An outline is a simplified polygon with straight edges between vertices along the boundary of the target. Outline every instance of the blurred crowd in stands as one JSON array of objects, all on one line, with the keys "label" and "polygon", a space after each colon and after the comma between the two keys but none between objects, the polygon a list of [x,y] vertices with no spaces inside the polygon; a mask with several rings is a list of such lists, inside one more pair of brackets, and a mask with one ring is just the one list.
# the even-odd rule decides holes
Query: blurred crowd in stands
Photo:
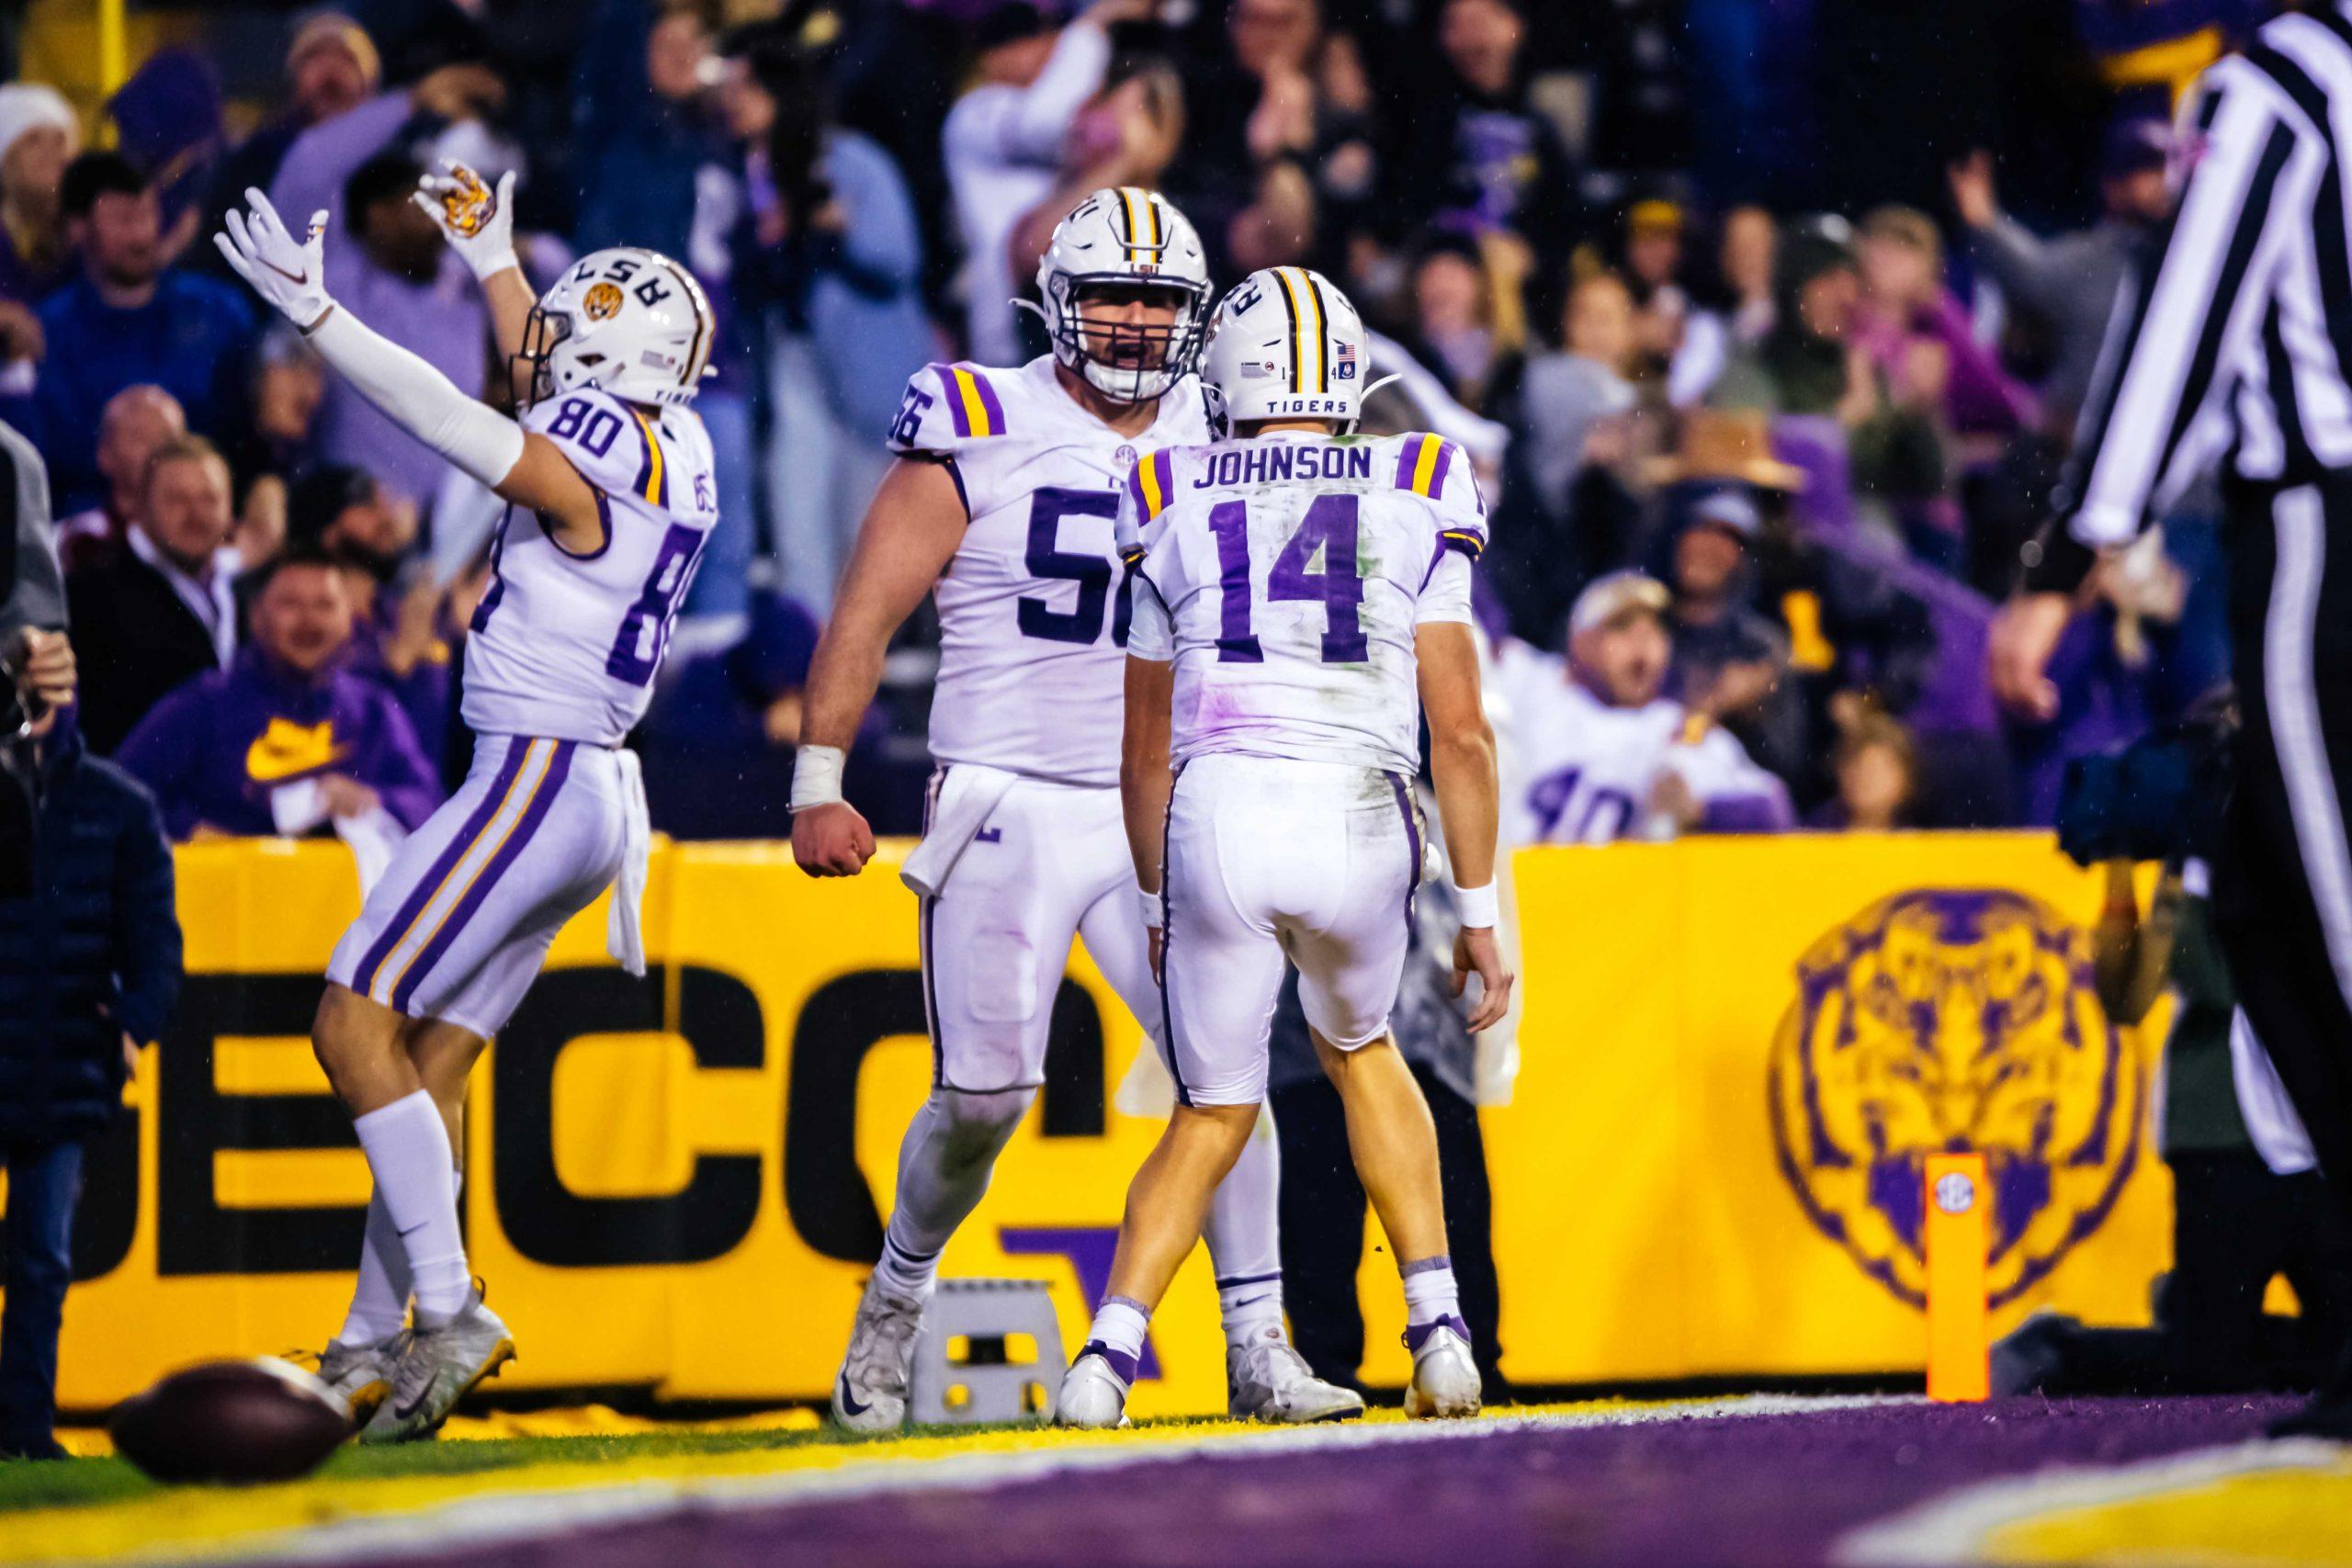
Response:
[{"label": "blurred crowd in stands", "polygon": [[[1982,679],[1984,627],[2067,450],[2114,297],[2168,210],[2178,93],[2262,8],[2211,0],[1988,0],[1967,8],[1850,0],[1102,0],[1072,9],[1015,0],[355,0],[340,10],[206,6],[100,107],[21,79],[0,93],[0,411],[45,457],[66,561],[85,739],[154,788],[172,834],[340,831],[367,858],[424,814],[467,762],[452,692],[499,505],[334,382],[222,269],[208,233],[249,186],[291,217],[330,211],[329,285],[372,325],[492,400],[505,394],[478,287],[409,197],[443,158],[519,176],[525,265],[541,286],[586,250],[639,243],[684,260],[719,310],[718,372],[696,403],[718,453],[722,519],[641,735],[657,827],[690,838],[781,835],[801,684],[908,375],[937,358],[1013,364],[1046,350],[1035,318],[1017,309],[1056,220],[1095,186],[1156,185],[1198,224],[1221,283],[1271,264],[1312,265],[1349,290],[1376,331],[1370,429],[1436,428],[1473,454],[1494,518],[1480,588],[1523,839],[1669,835],[1681,829],[2046,824],[2064,764],[2185,708],[2226,671],[2211,499],[2189,494],[2143,547],[2102,570],[2060,660],[2057,719],[2029,728],[1995,710]],[[895,653],[849,780],[879,829],[918,826],[932,646],[919,623]],[[1569,811],[1600,710],[1622,710],[1645,759],[1611,811]]]}]

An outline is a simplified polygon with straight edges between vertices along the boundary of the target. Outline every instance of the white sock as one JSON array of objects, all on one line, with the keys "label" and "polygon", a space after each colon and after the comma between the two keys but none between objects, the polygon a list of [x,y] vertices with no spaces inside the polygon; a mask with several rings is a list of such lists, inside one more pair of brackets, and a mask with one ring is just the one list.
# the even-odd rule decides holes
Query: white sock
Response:
[{"label": "white sock", "polygon": [[1283,1334],[1283,1303],[1278,1213],[1281,1157],[1269,1114],[1262,1114],[1236,1162],[1215,1191],[1204,1225],[1204,1236],[1216,1272],[1222,1317],[1228,1345],[1236,1348],[1262,1336],[1270,1325],[1277,1337]]},{"label": "white sock", "polygon": [[[410,1268],[400,1237],[379,1192],[371,1191],[354,1295],[336,1342],[347,1347],[381,1342],[406,1325],[411,1288]],[[463,1171],[453,1172],[453,1196],[462,1196]]]},{"label": "white sock", "polygon": [[940,1253],[934,1251],[924,1257],[910,1253],[899,1238],[899,1215],[895,1212],[872,1278],[891,1295],[920,1302],[927,1301],[935,1290]]},{"label": "white sock", "polygon": [[354,1127],[375,1178],[376,1189],[395,1228],[408,1262],[419,1327],[438,1327],[464,1309],[471,1281],[457,1210],[452,1153],[440,1111],[428,1092],[422,1090],[355,1119]]},{"label": "white sock", "polygon": [[1088,1346],[1100,1348],[1115,1371],[1128,1382],[1133,1383],[1148,1334],[1148,1312],[1141,1303],[1128,1298],[1113,1295],[1105,1297],[1093,1321],[1089,1337]]},{"label": "white sock", "polygon": [[1283,1302],[1282,1276],[1278,1273],[1216,1281],[1223,1330],[1229,1347],[1238,1348],[1268,1335],[1278,1339],[1283,1337]]},{"label": "white sock", "polygon": [[1458,1291],[1448,1254],[1403,1265],[1402,1279],[1408,1311],[1408,1327],[1423,1325],[1446,1317],[1459,1318]]},{"label": "white sock", "polygon": [[354,1294],[336,1342],[348,1347],[379,1342],[399,1332],[406,1323],[411,1271],[397,1232],[379,1190],[371,1193]]}]

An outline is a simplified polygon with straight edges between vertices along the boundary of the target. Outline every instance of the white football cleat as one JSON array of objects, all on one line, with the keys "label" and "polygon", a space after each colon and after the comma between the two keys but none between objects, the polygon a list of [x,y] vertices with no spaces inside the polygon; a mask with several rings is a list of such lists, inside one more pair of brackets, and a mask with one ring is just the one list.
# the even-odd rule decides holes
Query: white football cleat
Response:
[{"label": "white football cleat", "polygon": [[379,1341],[348,1344],[333,1339],[317,1359],[316,1375],[351,1407],[355,1429],[366,1427],[390,1393],[393,1371],[406,1346],[409,1332],[404,1328]]},{"label": "white football cleat", "polygon": [[508,1326],[486,1306],[478,1284],[457,1316],[439,1327],[413,1326],[407,1333],[407,1342],[393,1370],[390,1395],[361,1435],[361,1442],[371,1444],[407,1441],[430,1437],[441,1427],[461,1398],[514,1358],[515,1347]]},{"label": "white football cleat", "polygon": [[1404,1397],[1404,1410],[1409,1417],[1459,1418],[1477,1416],[1482,1404],[1481,1378],[1471,1356],[1466,1329],[1454,1318],[1442,1318],[1433,1323],[1408,1329],[1405,1337],[1413,1356],[1413,1371]]},{"label": "white football cleat", "polygon": [[1099,1343],[1091,1341],[1066,1373],[1056,1399],[1054,1420],[1057,1427],[1083,1428],[1127,1427],[1132,1424],[1125,1412],[1125,1403],[1133,1379],[1121,1376],[1109,1359],[1110,1354]]},{"label": "white football cleat", "polygon": [[831,1405],[833,1421],[844,1429],[864,1433],[889,1432],[903,1427],[907,1418],[910,1363],[925,1305],[922,1300],[896,1295],[885,1291],[878,1280],[870,1280],[858,1307],[844,1359],[833,1385]]},{"label": "white football cleat", "polygon": [[1306,1424],[1359,1417],[1366,1407],[1358,1393],[1317,1378],[1302,1355],[1272,1326],[1249,1343],[1227,1350],[1228,1412],[1232,1418],[1278,1424]]}]

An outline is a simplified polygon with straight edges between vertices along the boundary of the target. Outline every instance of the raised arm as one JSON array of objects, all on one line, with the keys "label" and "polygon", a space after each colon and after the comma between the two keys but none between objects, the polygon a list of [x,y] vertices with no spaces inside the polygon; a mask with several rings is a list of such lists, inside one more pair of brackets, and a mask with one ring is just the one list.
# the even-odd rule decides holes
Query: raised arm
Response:
[{"label": "raised arm", "polygon": [[322,243],[328,215],[315,212],[304,240],[294,239],[266,196],[249,189],[247,213],[230,212],[216,243],[232,268],[299,328],[323,360],[387,416],[504,499],[547,517],[563,547],[582,555],[598,548],[605,537],[598,494],[555,444],[469,397],[424,359],[374,333],[325,292]]},{"label": "raised arm", "polygon": [[997,163],[1053,164],[1060,153],[1064,136],[1081,107],[1100,87],[1111,62],[1110,23],[1136,8],[1131,0],[1102,0],[1064,28],[1043,72],[1025,88],[995,94],[973,106],[980,114],[967,114],[955,122],[954,134]]},{"label": "raised arm", "polygon": [[[497,348],[503,360],[510,365],[522,351],[528,316],[536,301],[514,249],[513,235],[514,171],[503,175],[494,193],[471,167],[454,160],[444,160],[445,175],[424,174],[413,198],[478,277],[489,305]],[[517,388],[518,398],[528,392]]]},{"label": "raised arm", "polygon": [[1496,936],[1498,896],[1495,885],[1499,805],[1495,739],[1484,710],[1474,632],[1468,625],[1452,621],[1430,621],[1419,626],[1416,636],[1420,702],[1430,736],[1431,773],[1464,927],[1456,943],[1453,964],[1453,994],[1460,995],[1471,972],[1480,976],[1484,994],[1465,1022],[1474,1033],[1497,1022],[1507,1011],[1514,976],[1506,969]]},{"label": "raised arm", "polygon": [[863,816],[841,797],[841,776],[848,749],[876,691],[890,638],[943,573],[968,524],[960,489],[948,462],[903,457],[888,471],[869,508],[812,660],[806,691],[802,744],[796,758],[792,799],[794,855],[802,871],[813,876],[856,875],[874,853],[874,837]]}]

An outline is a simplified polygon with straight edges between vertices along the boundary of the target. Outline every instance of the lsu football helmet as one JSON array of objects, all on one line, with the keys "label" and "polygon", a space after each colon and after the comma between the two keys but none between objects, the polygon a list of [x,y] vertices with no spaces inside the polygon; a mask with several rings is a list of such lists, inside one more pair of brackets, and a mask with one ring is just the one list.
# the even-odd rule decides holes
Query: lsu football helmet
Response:
[{"label": "lsu football helmet", "polygon": [[1220,302],[1211,325],[1202,374],[1211,418],[1222,436],[1238,423],[1295,418],[1327,420],[1350,433],[1360,417],[1369,364],[1367,336],[1356,309],[1342,291],[1318,273],[1295,265],[1259,270],[1233,288]]},{"label": "lsu football helmet", "polygon": [[[1101,189],[1091,194],[1058,224],[1039,264],[1036,280],[1042,309],[1057,359],[1106,396],[1123,402],[1140,402],[1161,396],[1197,365],[1212,300],[1204,246],[1191,222],[1158,192],[1125,186]],[[1162,288],[1181,292],[1183,301],[1172,324],[1147,327],[1087,318],[1081,296],[1102,286]],[[1089,336],[1108,340],[1108,357],[1095,354]]]},{"label": "lsu football helmet", "polygon": [[532,402],[566,391],[593,387],[638,403],[684,405],[693,400],[707,370],[715,335],[715,316],[704,292],[686,267],[656,252],[638,247],[612,247],[594,252],[574,263],[533,308],[527,320],[518,367],[530,371]]}]

